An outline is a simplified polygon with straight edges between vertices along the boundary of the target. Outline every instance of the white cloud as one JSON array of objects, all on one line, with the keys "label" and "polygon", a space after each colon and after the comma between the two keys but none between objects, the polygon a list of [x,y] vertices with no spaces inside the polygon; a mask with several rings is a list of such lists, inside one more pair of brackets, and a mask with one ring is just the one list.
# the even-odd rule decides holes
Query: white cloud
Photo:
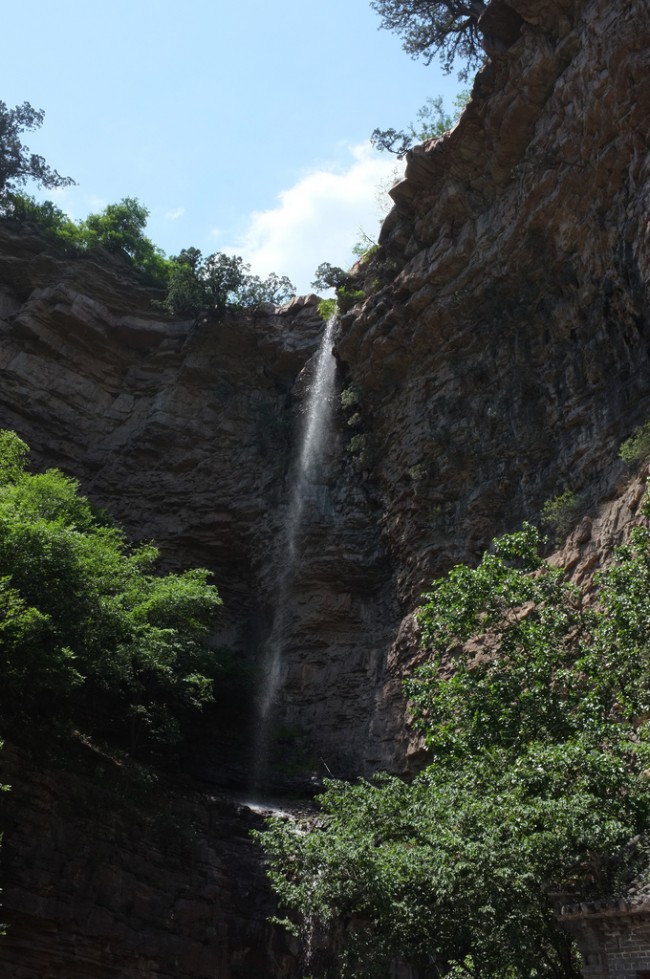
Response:
[{"label": "white cloud", "polygon": [[346,268],[353,261],[352,248],[363,232],[374,239],[378,233],[381,216],[377,201],[378,187],[388,182],[395,169],[395,158],[380,155],[367,143],[349,148],[351,160],[342,168],[320,168],[306,175],[290,188],[279,193],[277,206],[269,210],[251,213],[245,232],[234,245],[222,248],[242,255],[257,275],[265,276],[272,272],[289,276],[300,294],[312,291],[311,283],[316,267],[323,261]]},{"label": "white cloud", "polygon": [[179,219],[181,217],[186,213],[186,209],[183,207],[178,207],[165,213],[164,217],[168,220],[174,221]]}]

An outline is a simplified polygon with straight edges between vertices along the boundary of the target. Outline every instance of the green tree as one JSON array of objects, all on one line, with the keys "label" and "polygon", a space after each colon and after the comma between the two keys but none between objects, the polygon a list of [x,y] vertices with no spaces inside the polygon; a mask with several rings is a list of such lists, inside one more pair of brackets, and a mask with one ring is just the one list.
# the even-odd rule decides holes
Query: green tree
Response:
[{"label": "green tree", "polygon": [[574,527],[585,510],[585,506],[582,496],[568,489],[557,496],[545,501],[541,509],[541,524],[545,529],[553,534],[553,539],[556,544],[562,543]]},{"label": "green tree", "polygon": [[485,979],[566,979],[580,975],[570,939],[557,920],[552,894],[568,892],[573,900],[620,893],[626,868],[621,856],[629,840],[647,829],[650,816],[649,754],[650,720],[650,533],[645,527],[634,531],[629,545],[617,552],[615,564],[599,581],[599,605],[590,609],[562,573],[540,559],[541,537],[531,525],[496,542],[475,569],[461,565],[433,584],[418,617],[429,658],[407,683],[414,717],[432,758],[430,764],[408,784],[388,775],[355,784],[330,782],[320,800],[323,816],[315,825],[296,828],[276,820],[262,840],[268,856],[271,880],[297,931],[340,942],[338,962],[314,961],[311,969],[322,976],[388,977],[394,960],[408,962],[419,977],[464,976]]},{"label": "green tree", "polygon": [[365,292],[357,287],[357,282],[355,275],[325,261],[318,266],[312,286],[318,290],[334,289],[336,295],[337,309],[340,314],[344,314],[365,298]]},{"label": "green tree", "polygon": [[440,136],[450,130],[459,117],[469,98],[469,91],[463,91],[454,98],[454,115],[450,115],[445,111],[442,96],[430,97],[417,113],[417,121],[410,123],[406,130],[397,131],[393,128],[385,130],[375,129],[370,137],[372,145],[379,150],[393,153],[401,160],[413,145]]},{"label": "green tree", "polygon": [[315,272],[315,277],[312,283],[312,287],[321,290],[332,289],[336,290],[349,287],[352,282],[352,278],[350,274],[339,267],[335,266],[328,262],[323,262],[317,268]]},{"label": "green tree", "polygon": [[136,260],[140,259],[146,250],[144,234],[149,212],[136,198],[124,198],[120,203],[107,205],[103,212],[90,214],[83,222],[83,229],[88,245],[100,245],[111,252],[124,254]]},{"label": "green tree", "polygon": [[80,225],[80,236],[86,247],[91,248],[100,245],[108,251],[128,258],[136,268],[147,275],[155,284],[166,284],[169,273],[168,263],[162,252],[144,233],[149,213],[148,209],[136,199],[128,197],[115,204],[110,204],[100,213],[90,214]]},{"label": "green tree", "polygon": [[35,224],[41,233],[47,238],[62,242],[71,252],[84,248],[81,238],[79,226],[69,218],[65,212],[49,200],[39,202],[27,195],[15,193],[11,193],[6,196],[3,208],[4,216],[13,218],[21,222],[29,222]]},{"label": "green tree", "polygon": [[647,422],[636,428],[633,434],[621,444],[619,451],[619,457],[624,461],[631,464],[645,461],[650,455],[650,422]]},{"label": "green tree", "polygon": [[427,66],[438,55],[445,71],[450,73],[457,59],[465,62],[465,67],[460,73],[460,78],[467,78],[469,72],[480,65],[484,58],[478,21],[488,4],[483,0],[371,0],[371,6],[382,18],[381,27],[396,33],[402,38],[404,50],[414,58],[423,57]]},{"label": "green tree", "polygon": [[36,130],[42,125],[44,117],[43,110],[34,109],[27,101],[11,109],[0,100],[0,202],[9,193],[23,186],[29,180],[34,180],[39,185],[46,188],[55,188],[68,186],[75,183],[71,178],[62,176],[48,165],[42,156],[30,152],[28,147],[21,141],[23,132]]},{"label": "green tree", "polygon": [[231,303],[236,300],[239,291],[244,285],[249,268],[240,256],[230,255],[223,253],[215,253],[210,255],[204,260],[201,270],[201,278],[206,290],[207,305],[218,310],[223,310]]},{"label": "green tree", "polygon": [[213,309],[222,312],[228,308],[252,308],[266,301],[279,305],[295,295],[295,288],[288,278],[271,273],[265,280],[250,274],[250,268],[240,256],[214,253],[204,258],[197,248],[187,248],[171,260],[166,298],[159,304],[171,314],[196,314],[203,310]]},{"label": "green tree", "polygon": [[206,286],[201,276],[202,255],[199,249],[189,248],[181,251],[179,255],[171,259],[165,298],[158,305],[172,315],[195,315],[209,306],[209,299]]},{"label": "green tree", "polygon": [[135,749],[142,743],[170,744],[181,738],[198,710],[213,699],[213,684],[220,668],[207,640],[221,602],[204,569],[162,576],[154,573],[158,552],[151,544],[131,548],[122,533],[78,493],[78,484],[55,469],[32,475],[25,469],[26,446],[14,433],[0,434],[0,704],[4,718],[22,723],[38,717],[60,723],[74,721],[91,733],[115,737]]},{"label": "green tree", "polygon": [[255,275],[247,276],[237,295],[237,304],[245,308],[252,308],[266,302],[278,306],[284,304],[295,295],[295,288],[287,276],[280,276],[275,273],[271,273],[265,280]]}]

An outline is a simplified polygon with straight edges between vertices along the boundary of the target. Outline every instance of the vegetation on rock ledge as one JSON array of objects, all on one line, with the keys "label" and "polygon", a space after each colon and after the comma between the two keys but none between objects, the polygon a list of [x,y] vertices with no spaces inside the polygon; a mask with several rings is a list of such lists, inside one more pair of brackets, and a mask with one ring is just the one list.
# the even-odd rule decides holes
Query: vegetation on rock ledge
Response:
[{"label": "vegetation on rock ledge", "polygon": [[126,197],[116,204],[109,204],[102,212],[90,214],[83,221],[75,222],[51,201],[40,202],[18,191],[29,179],[48,189],[74,184],[72,178],[62,177],[48,166],[43,158],[30,153],[20,141],[22,131],[40,127],[45,114],[26,103],[11,110],[0,101],[0,217],[34,225],[43,236],[56,243],[70,255],[90,253],[99,247],[126,260],[148,285],[166,290],[164,298],[155,304],[170,315],[195,315],[205,309],[253,308],[267,301],[279,306],[295,295],[295,288],[288,278],[271,273],[265,280],[250,273],[250,268],[239,256],[215,253],[204,259],[199,250],[190,246],[169,259],[144,233],[149,212],[136,198]]}]

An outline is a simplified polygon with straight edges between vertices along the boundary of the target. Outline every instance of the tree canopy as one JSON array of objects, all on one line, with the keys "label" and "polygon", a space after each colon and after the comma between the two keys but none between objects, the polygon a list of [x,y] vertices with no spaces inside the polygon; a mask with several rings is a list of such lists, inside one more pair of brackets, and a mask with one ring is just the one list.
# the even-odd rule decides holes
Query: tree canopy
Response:
[{"label": "tree canopy", "polygon": [[481,64],[484,57],[478,24],[479,19],[488,4],[482,0],[371,0],[371,6],[382,18],[382,27],[399,35],[403,42],[403,49],[414,58],[422,57],[427,65],[438,55],[445,71],[450,73],[456,61],[464,62],[465,66],[460,73],[460,78],[467,78],[469,72]]},{"label": "tree canopy", "polygon": [[295,288],[288,277],[271,273],[265,280],[251,273],[250,267],[240,256],[214,253],[204,258],[200,250],[194,247],[185,248],[176,256],[169,257],[145,235],[149,210],[137,199],[128,197],[115,204],[110,204],[101,212],[91,214],[77,224],[51,201],[38,202],[29,196],[17,193],[8,193],[2,206],[3,216],[36,225],[42,234],[60,244],[71,254],[88,253],[98,246],[127,260],[148,284],[165,290],[165,298],[154,303],[172,315],[194,315],[203,310],[214,309],[221,312],[228,308],[249,309],[268,301],[279,306],[295,295]]},{"label": "tree canopy", "polygon": [[21,188],[31,179],[44,188],[64,187],[75,183],[71,178],[62,176],[21,142],[22,132],[38,129],[42,124],[45,112],[33,108],[27,101],[11,110],[0,100],[0,217],[35,225],[41,233],[73,255],[90,251],[98,246],[127,260],[147,284],[165,290],[165,297],[155,304],[173,315],[195,314],[205,309],[252,308],[266,302],[281,305],[295,295],[295,288],[287,277],[271,273],[265,280],[253,274],[240,256],[214,253],[204,258],[196,247],[184,248],[179,255],[170,258],[144,234],[150,211],[136,198],[126,197],[117,203],[107,205],[102,212],[89,214],[85,219],[75,222],[51,201],[40,202],[22,192]]},{"label": "tree canopy", "polygon": [[157,549],[149,543],[131,547],[119,528],[78,493],[78,483],[56,470],[31,475],[26,468],[28,448],[14,432],[0,431],[0,706],[4,724],[24,724],[34,719],[62,724],[73,722],[92,734],[112,738],[134,750],[142,744],[161,745],[178,742],[197,713],[214,698],[214,682],[219,673],[218,657],[207,641],[222,601],[205,570],[194,569],[178,574],[156,575]]},{"label": "tree canopy", "polygon": [[569,936],[557,921],[557,901],[562,893],[571,902],[623,894],[630,876],[646,866],[643,850],[627,844],[648,828],[650,805],[650,530],[639,527],[599,582],[598,605],[590,605],[557,568],[539,558],[541,537],[527,524],[521,532],[499,539],[475,569],[462,564],[434,583],[418,616],[428,659],[407,682],[414,718],[430,753],[430,764],[409,783],[385,774],[354,784],[331,781],[320,798],[322,817],[301,827],[275,820],[261,838],[269,859],[269,875],[293,927],[311,949],[339,948],[337,956],[313,954],[307,969],[314,977],[388,977],[396,960],[408,964],[417,976],[486,979],[568,979],[581,974]]},{"label": "tree canopy", "polygon": [[4,102],[0,101],[0,198],[21,187],[29,180],[34,180],[41,186],[47,188],[57,188],[75,184],[72,178],[62,176],[47,164],[43,157],[30,152],[28,147],[21,141],[23,132],[36,130],[43,124],[44,110],[35,109],[27,102],[10,109]]},{"label": "tree canopy", "polygon": [[204,258],[200,250],[193,247],[184,250],[170,260],[166,297],[160,305],[172,314],[195,314],[203,310],[213,309],[221,312],[228,308],[253,308],[266,301],[280,306],[295,295],[295,288],[288,277],[271,273],[265,280],[251,273],[249,265],[239,256],[222,253],[214,253]]}]

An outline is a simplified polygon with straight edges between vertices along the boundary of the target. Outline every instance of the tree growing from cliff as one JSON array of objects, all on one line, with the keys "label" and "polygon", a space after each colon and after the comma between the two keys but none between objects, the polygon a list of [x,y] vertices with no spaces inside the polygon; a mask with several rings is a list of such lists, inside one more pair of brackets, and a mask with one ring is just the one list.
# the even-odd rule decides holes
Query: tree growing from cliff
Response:
[{"label": "tree growing from cliff", "polygon": [[413,145],[440,136],[450,130],[461,114],[469,99],[470,93],[466,90],[459,93],[454,100],[454,112],[452,116],[445,111],[442,96],[430,97],[417,113],[417,121],[410,123],[406,130],[396,130],[392,128],[385,130],[375,129],[370,138],[371,143],[376,149],[393,153],[401,160]]},{"label": "tree growing from cliff", "polygon": [[338,957],[313,955],[308,972],[325,977],[390,977],[395,960],[409,965],[420,978],[569,979],[580,974],[568,933],[558,923],[553,893],[570,902],[622,894],[639,854],[627,842],[648,828],[650,816],[650,531],[639,527],[601,580],[597,607],[589,606],[561,572],[539,558],[540,534],[528,525],[521,532],[498,540],[475,569],[461,565],[433,584],[418,617],[429,659],[407,683],[413,714],[430,754],[431,764],[409,783],[388,775],[353,784],[330,782],[321,798],[322,818],[301,828],[275,820],[262,840],[268,856],[270,880],[289,914],[289,926],[311,938],[311,947],[338,947]]},{"label": "tree growing from cliff", "polygon": [[382,18],[382,27],[398,34],[402,38],[404,50],[414,58],[423,57],[427,66],[438,55],[445,71],[450,72],[457,61],[466,62],[460,73],[460,78],[467,78],[470,71],[481,65],[484,57],[478,20],[488,4],[482,0],[371,0],[371,6]]},{"label": "tree growing from cliff", "polygon": [[169,271],[169,262],[162,251],[144,233],[149,213],[148,209],[135,198],[125,198],[115,204],[107,205],[102,212],[90,214],[80,222],[73,221],[51,201],[38,202],[31,197],[18,193],[9,193],[3,205],[4,216],[35,226],[43,236],[57,243],[70,253],[82,253],[91,251],[98,246],[127,260],[148,283],[157,286],[164,286],[167,282]]},{"label": "tree growing from cliff", "polygon": [[78,226],[78,239],[83,248],[92,248],[99,245],[108,251],[126,257],[136,269],[148,276],[155,284],[164,285],[167,281],[169,272],[168,263],[163,253],[144,233],[149,213],[148,209],[136,198],[127,197],[115,204],[109,204],[102,212],[89,214]]},{"label": "tree growing from cliff", "polygon": [[28,147],[22,142],[22,134],[26,131],[34,131],[42,125],[44,117],[43,110],[35,109],[27,102],[10,109],[4,102],[0,101],[0,201],[8,194],[25,185],[28,180],[33,180],[39,185],[48,189],[68,186],[75,183],[72,178],[62,176],[47,164],[42,156],[30,152]]}]

